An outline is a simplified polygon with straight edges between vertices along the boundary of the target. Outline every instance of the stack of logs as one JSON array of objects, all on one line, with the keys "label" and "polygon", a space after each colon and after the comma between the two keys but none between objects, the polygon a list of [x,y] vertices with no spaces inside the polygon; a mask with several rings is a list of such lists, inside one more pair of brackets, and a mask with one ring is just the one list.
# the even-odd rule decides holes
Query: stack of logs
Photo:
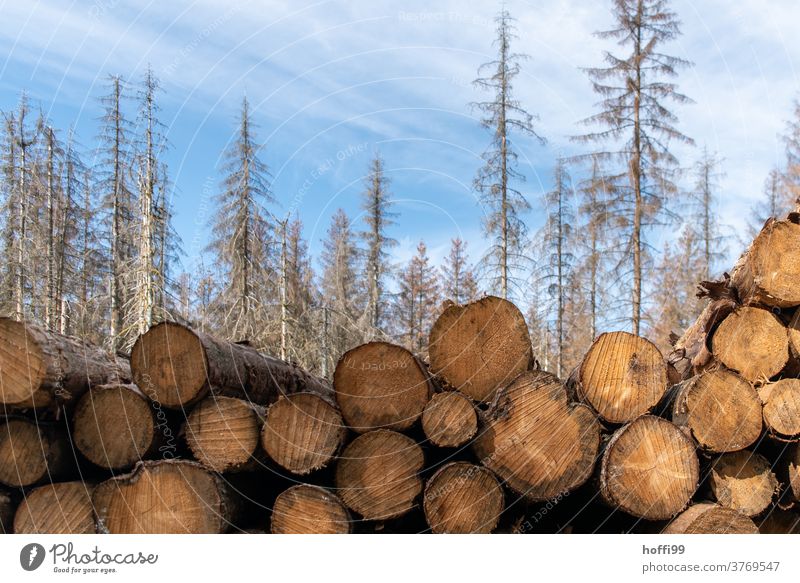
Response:
[{"label": "stack of logs", "polygon": [[604,333],[595,340],[579,367],[565,381],[541,369],[535,359],[524,317],[511,302],[491,296],[466,305],[447,305],[432,328],[426,361],[399,346],[378,340],[354,348],[341,357],[331,383],[243,344],[226,342],[176,323],[160,323],[138,338],[128,362],[88,344],[12,320],[0,320],[0,396],[5,410],[0,432],[0,529],[21,533],[260,533],[432,532],[436,533],[549,532],[789,533],[800,531],[800,449],[800,219],[794,215],[769,222],[724,281],[701,283],[709,305],[665,357],[651,341],[623,332]]}]

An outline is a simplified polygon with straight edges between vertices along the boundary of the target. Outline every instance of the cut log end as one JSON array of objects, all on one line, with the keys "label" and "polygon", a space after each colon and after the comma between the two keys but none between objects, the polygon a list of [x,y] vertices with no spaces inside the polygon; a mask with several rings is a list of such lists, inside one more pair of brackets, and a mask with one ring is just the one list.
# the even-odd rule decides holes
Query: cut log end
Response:
[{"label": "cut log end", "polygon": [[402,516],[412,509],[415,500],[422,490],[422,483],[418,474],[422,470],[424,461],[422,450],[411,438],[395,432],[381,429],[361,435],[347,446],[340,457],[336,470],[336,482],[337,492],[348,507],[368,520],[382,520]]},{"label": "cut log end", "polygon": [[578,487],[588,479],[594,467],[600,440],[600,428],[595,417],[587,406],[569,404],[564,386],[557,377],[542,371],[530,371],[521,375],[508,386],[500,390],[485,417],[485,423],[474,443],[475,450],[483,465],[494,471],[508,487],[534,501],[546,500]]},{"label": "cut log end", "polygon": [[68,450],[63,435],[59,432],[37,426],[34,422],[21,418],[13,418],[0,423],[0,483],[15,487],[23,487],[33,485],[49,477],[53,478],[63,470],[67,460]]},{"label": "cut log end", "polygon": [[17,510],[14,521],[14,531],[18,534],[92,534],[96,532],[91,496],[91,486],[79,481],[73,481],[46,485],[35,489],[28,494]]},{"label": "cut log end", "polygon": [[477,433],[478,425],[477,413],[470,399],[461,393],[453,391],[435,394],[424,410],[422,417],[422,428],[427,438],[435,445],[441,447],[458,447],[466,443]]},{"label": "cut log end", "polygon": [[601,464],[600,481],[600,493],[609,504],[637,517],[652,520],[670,519],[686,507],[698,486],[699,478],[699,463],[693,442],[677,427],[664,419],[645,415],[616,431],[607,444]]},{"label": "cut log end", "polygon": [[762,456],[743,449],[743,451],[724,454],[713,463],[710,479],[710,486],[716,500],[721,506],[730,508],[751,517],[761,514],[770,504],[779,486],[778,480],[773,472],[769,461]]},{"label": "cut log end", "polygon": [[759,388],[759,395],[763,403],[763,418],[766,426],[772,435],[780,439],[793,441],[800,438],[800,379],[782,379],[776,382],[767,384]]},{"label": "cut log end", "polygon": [[236,398],[209,396],[197,405],[187,419],[184,429],[185,439],[193,455],[203,466],[220,473],[241,468],[250,461],[258,446],[261,423],[257,410],[249,403]]},{"label": "cut log end", "polygon": [[464,462],[453,462],[442,467],[432,476],[425,487],[424,500],[424,510],[427,522],[434,533],[466,534],[471,533],[491,533],[496,527],[504,507],[504,502],[502,488],[492,472],[483,467]]},{"label": "cut log end", "polygon": [[431,371],[451,386],[479,402],[490,402],[497,389],[509,383],[518,375],[532,366],[533,358],[530,337],[523,315],[515,305],[498,297],[489,296],[465,305],[451,305],[437,319],[430,332],[429,353]]},{"label": "cut log end", "polygon": [[291,487],[278,496],[273,507],[271,522],[271,533],[276,534],[348,534],[351,530],[351,521],[349,513],[344,505],[338,497],[324,488],[304,484]]},{"label": "cut log end", "polygon": [[319,396],[311,393],[299,393],[294,395],[282,397],[269,408],[261,435],[261,443],[268,456],[283,468],[295,474],[304,475],[327,466],[345,440],[346,429],[339,411],[332,405]]},{"label": "cut log end", "polygon": [[0,488],[0,534],[10,534],[13,529],[13,523],[16,507],[11,493]]},{"label": "cut log end", "polygon": [[754,307],[744,307],[733,312],[726,317],[715,331],[711,340],[712,352],[717,359],[728,368],[739,373],[742,377],[751,382],[763,382],[777,375],[787,364],[789,357],[789,343],[787,329],[775,314],[767,310]]},{"label": "cut log end", "polygon": [[0,378],[0,402],[9,405],[20,404],[32,399],[45,379],[46,366],[41,349],[27,331],[25,324],[8,318],[0,318]]},{"label": "cut log end", "polygon": [[700,503],[690,507],[676,517],[664,530],[664,534],[758,534],[758,528],[750,518],[729,508],[710,503]]},{"label": "cut log end", "polygon": [[657,347],[646,339],[624,332],[611,332],[600,335],[590,348],[580,366],[578,374],[578,393],[601,417],[611,423],[625,423],[649,411],[658,404],[666,391],[668,383],[666,362]]}]

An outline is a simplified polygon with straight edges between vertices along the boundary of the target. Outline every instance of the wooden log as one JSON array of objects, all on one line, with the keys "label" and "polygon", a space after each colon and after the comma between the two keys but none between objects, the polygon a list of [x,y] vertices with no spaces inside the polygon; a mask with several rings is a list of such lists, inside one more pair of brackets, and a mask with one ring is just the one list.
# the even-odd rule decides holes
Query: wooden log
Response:
[{"label": "wooden log", "polygon": [[795,503],[800,502],[800,445],[794,445],[787,453],[787,464],[786,468],[788,475],[788,493]]},{"label": "wooden log", "polygon": [[92,499],[96,514],[98,532],[116,534],[213,534],[226,532],[231,525],[238,506],[236,501],[220,476],[210,472],[197,463],[183,460],[140,461],[130,473],[118,476],[99,484],[93,492]]},{"label": "wooden log", "polygon": [[347,446],[340,456],[336,469],[336,488],[343,502],[352,510],[369,520],[384,520],[402,516],[413,508],[415,500],[422,490],[422,482],[418,474],[423,469],[424,459],[421,448],[409,437],[393,431],[379,429],[359,436]]},{"label": "wooden log", "polygon": [[767,513],[763,519],[759,521],[758,528],[760,534],[800,534],[800,514],[794,512],[783,510],[777,507],[773,507]]},{"label": "wooden log", "polygon": [[700,373],[714,364],[710,341],[714,331],[725,318],[738,307],[735,295],[727,286],[727,282],[702,282],[699,287],[698,296],[703,297],[709,296],[710,300],[696,320],[689,326],[680,338],[672,338],[674,350],[668,355],[668,360],[681,375],[683,379],[687,379]]},{"label": "wooden log", "polygon": [[761,386],[758,392],[763,404],[763,417],[764,423],[771,436],[781,441],[797,441],[800,437],[800,379],[793,379],[787,378]]},{"label": "wooden log", "polygon": [[570,381],[579,399],[590,405],[602,419],[614,424],[626,423],[649,411],[659,403],[667,390],[667,364],[657,347],[646,339],[624,332],[602,333],[594,342]]},{"label": "wooden log", "polygon": [[45,423],[36,423],[25,418],[9,418],[0,421],[0,483],[14,487],[23,487],[36,484],[46,479],[52,480],[64,474],[75,461],[65,435],[59,426]]},{"label": "wooden log", "polygon": [[600,426],[587,405],[568,403],[566,389],[556,376],[542,371],[529,371],[519,376],[509,385],[498,392],[494,401],[485,415],[482,428],[474,442],[474,448],[480,462],[493,471],[505,485],[532,501],[547,500],[576,488],[585,482],[592,474],[600,442]]},{"label": "wooden log", "polygon": [[708,370],[680,384],[673,388],[672,421],[678,426],[685,429],[697,442],[701,448],[708,452],[719,453],[739,450],[751,445],[759,438],[762,428],[762,409],[759,395],[750,383],[731,371],[720,368],[715,370]]},{"label": "wooden log", "polygon": [[693,443],[680,429],[668,421],[654,416],[645,415],[617,430],[607,444],[602,459],[600,471],[600,492],[604,500],[610,505],[636,517],[652,520],[663,520],[671,518],[685,509],[698,486],[699,478],[699,463]]},{"label": "wooden log", "polygon": [[745,305],[754,305],[758,304],[782,308],[800,305],[800,227],[797,223],[797,215],[790,215],[789,219],[780,220],[770,219],[737,263],[731,273],[731,286],[736,289],[740,302]]},{"label": "wooden log", "polygon": [[131,362],[134,381],[148,398],[168,408],[181,408],[196,403],[209,394],[241,398],[261,406],[266,406],[277,400],[280,395],[306,391],[329,395],[331,390],[328,383],[306,372],[297,365],[264,355],[250,346],[223,341],[206,334],[175,323],[160,323],[138,338],[133,348]]},{"label": "wooden log", "polygon": [[752,519],[734,510],[711,503],[700,503],[689,507],[679,515],[662,531],[666,534],[758,534],[758,529]]},{"label": "wooden log", "polygon": [[460,391],[476,401],[490,402],[499,388],[506,385],[522,372],[531,368],[535,365],[528,329],[522,314],[516,306],[507,300],[492,296],[488,296],[465,305],[450,304],[435,322],[430,332],[429,353],[431,372],[451,387]]},{"label": "wooden log", "polygon": [[96,534],[94,514],[91,498],[92,485],[79,481],[46,484],[28,493],[16,513],[14,521],[14,529],[17,534]]},{"label": "wooden log", "polygon": [[73,443],[77,448],[89,461],[102,468],[119,470],[131,468],[135,463],[145,458],[157,449],[159,441],[154,415],[149,402],[141,393],[135,385],[117,385],[93,386],[79,401],[73,413]]},{"label": "wooden log", "polygon": [[459,392],[453,391],[446,391],[434,395],[423,411],[422,418],[422,427],[425,434],[432,444],[441,447],[458,447],[465,444],[478,432],[478,419],[476,410],[469,398]]},{"label": "wooden log", "polygon": [[464,534],[471,533],[490,533],[496,528],[504,508],[504,498],[501,486],[491,471],[483,467],[464,462],[451,462],[440,468],[427,482],[424,493],[424,512],[428,524],[434,533]]},{"label": "wooden log", "polygon": [[16,407],[45,407],[78,399],[90,386],[130,381],[129,364],[123,359],[109,354],[102,349],[77,339],[50,332],[28,323],[15,321],[9,318],[0,318],[0,403]]},{"label": "wooden log", "polygon": [[745,450],[722,455],[713,462],[709,481],[710,487],[716,501],[722,506],[730,508],[751,517],[761,514],[768,507],[779,488],[779,484],[768,460],[759,454]]},{"label": "wooden log", "polygon": [[360,433],[380,428],[402,431],[409,428],[421,415],[433,392],[433,388],[428,374],[420,362],[405,348],[384,342],[371,342],[352,349],[344,354],[337,364],[334,374],[334,387],[336,400],[346,423],[353,430]]},{"label": "wooden log", "polygon": [[13,521],[17,506],[10,492],[0,488],[0,534],[10,534],[13,529]]},{"label": "wooden log", "polygon": [[800,309],[796,309],[792,317],[788,326],[788,330],[790,346],[790,351],[795,362],[800,361]]},{"label": "wooden log", "polygon": [[305,484],[301,484],[289,488],[278,496],[273,507],[271,522],[271,533],[276,534],[350,534],[352,521],[348,510],[337,496],[325,488]]},{"label": "wooden log", "polygon": [[776,315],[767,310],[755,307],[744,307],[736,310],[727,316],[714,332],[711,341],[712,353],[716,359],[730,369],[739,373],[742,377],[751,382],[764,382],[778,374],[787,364],[789,357],[789,345],[787,328]]},{"label": "wooden log", "polygon": [[187,419],[182,432],[194,458],[208,469],[220,473],[250,469],[258,450],[263,414],[263,409],[237,398],[210,395],[197,405]]},{"label": "wooden log", "polygon": [[347,431],[338,409],[320,396],[310,393],[299,393],[281,398],[269,408],[261,435],[261,443],[268,456],[283,468],[297,475],[305,475],[326,466],[344,443]]}]

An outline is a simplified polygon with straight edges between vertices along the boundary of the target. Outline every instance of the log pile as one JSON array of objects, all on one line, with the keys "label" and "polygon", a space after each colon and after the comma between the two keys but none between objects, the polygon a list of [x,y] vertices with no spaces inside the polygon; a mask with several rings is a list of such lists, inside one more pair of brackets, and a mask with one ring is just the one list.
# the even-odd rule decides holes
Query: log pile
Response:
[{"label": "log pile", "polygon": [[650,340],[619,331],[599,334],[578,366],[565,380],[543,370],[536,361],[524,317],[512,302],[489,296],[465,305],[446,305],[431,330],[425,360],[398,345],[379,340],[353,347],[340,358],[330,382],[245,344],[226,341],[176,323],[159,323],[137,339],[129,361],[88,344],[4,318],[0,324],[0,531],[23,533],[388,533],[411,532],[454,533],[529,532],[798,533],[800,524],[800,221],[797,215],[770,221],[724,280],[700,283],[708,304],[695,323],[673,341],[674,351],[664,356]]}]

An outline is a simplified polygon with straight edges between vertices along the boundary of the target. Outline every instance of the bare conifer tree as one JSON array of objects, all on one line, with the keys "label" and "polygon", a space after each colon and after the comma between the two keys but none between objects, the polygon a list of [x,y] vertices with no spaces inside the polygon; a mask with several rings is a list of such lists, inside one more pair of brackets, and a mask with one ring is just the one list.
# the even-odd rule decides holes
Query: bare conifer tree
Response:
[{"label": "bare conifer tree", "polygon": [[440,287],[444,298],[458,304],[468,303],[478,297],[478,287],[473,268],[469,261],[466,249],[467,243],[459,238],[451,239],[450,252],[446,258],[444,264],[440,266]]},{"label": "bare conifer tree", "polygon": [[689,219],[702,247],[702,271],[697,274],[698,278],[707,281],[716,275],[716,262],[725,256],[726,239],[720,231],[717,207],[717,194],[718,182],[722,176],[719,169],[721,162],[714,154],[709,152],[704,148],[701,157],[695,164],[695,181],[692,197],[694,202],[692,211],[689,215]]},{"label": "bare conifer tree", "polygon": [[428,334],[436,316],[440,301],[438,283],[434,271],[431,267],[425,244],[421,241],[418,245],[416,253],[401,271],[398,278],[399,288],[394,307],[396,327],[405,347],[419,355],[427,351]]}]

